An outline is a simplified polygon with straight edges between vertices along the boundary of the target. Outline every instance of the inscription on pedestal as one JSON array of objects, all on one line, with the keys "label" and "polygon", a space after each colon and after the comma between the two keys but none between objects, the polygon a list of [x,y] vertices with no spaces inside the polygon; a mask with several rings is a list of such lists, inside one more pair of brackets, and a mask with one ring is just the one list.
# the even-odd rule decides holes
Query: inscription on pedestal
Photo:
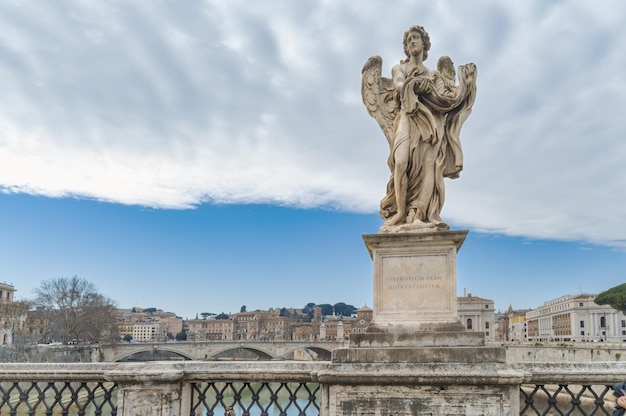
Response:
[{"label": "inscription on pedestal", "polygon": [[456,299],[456,260],[457,242],[453,239],[458,233],[441,233],[434,234],[377,236],[370,247],[374,265],[374,309],[373,324],[380,328],[400,326],[407,328],[429,328],[431,323],[438,324],[458,323]]},{"label": "inscription on pedestal", "polygon": [[380,286],[378,290],[383,294],[380,306],[380,312],[420,309],[424,309],[433,311],[442,309],[447,311],[450,307],[450,298],[446,295],[451,286],[450,277],[447,271],[448,255],[431,255],[422,257],[394,256],[383,257],[381,267],[385,276],[378,282]]}]

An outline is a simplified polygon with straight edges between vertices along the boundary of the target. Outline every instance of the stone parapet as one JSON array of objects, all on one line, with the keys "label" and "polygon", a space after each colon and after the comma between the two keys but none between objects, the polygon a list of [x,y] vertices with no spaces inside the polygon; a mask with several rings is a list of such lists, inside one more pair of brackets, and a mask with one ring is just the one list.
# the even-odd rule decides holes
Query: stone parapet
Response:
[{"label": "stone parapet", "polygon": [[332,356],[333,363],[431,363],[437,364],[446,363],[466,363],[471,364],[494,363],[506,363],[506,354],[504,348],[492,347],[463,347],[420,347],[422,348],[408,347],[370,348],[346,348],[334,350]]},{"label": "stone parapet", "polygon": [[436,347],[457,346],[461,345],[466,346],[485,346],[485,341],[484,334],[477,332],[468,332],[464,330],[461,332],[442,331],[424,332],[402,331],[378,333],[351,334],[349,347],[354,348],[358,347],[367,348],[402,347]]},{"label": "stone parapet", "polygon": [[[542,407],[534,401],[540,397],[526,396],[525,403],[520,403],[521,390],[530,391],[539,386],[561,385],[578,392],[581,386],[597,385],[597,395],[589,404],[589,408],[606,405],[603,401],[608,390],[604,387],[626,379],[626,362],[568,363],[548,363],[544,362],[524,363],[347,363],[278,361],[256,362],[187,362],[149,362],[140,364],[116,363],[46,364],[42,363],[4,364],[0,367],[0,378],[9,395],[17,394],[11,404],[26,400],[14,387],[18,382],[24,385],[39,384],[37,388],[44,389],[60,382],[80,381],[100,383],[108,389],[117,391],[116,398],[111,397],[111,406],[116,406],[118,415],[170,416],[196,414],[205,410],[202,406],[195,410],[191,409],[194,388],[202,384],[216,381],[264,384],[269,383],[312,383],[310,393],[319,405],[320,416],[397,414],[402,415],[430,414],[435,415],[518,415],[521,407],[533,402],[541,412]],[[565,407],[560,409],[564,415],[570,407],[583,415],[604,414],[600,409],[581,411],[579,399],[564,392]],[[603,408],[610,413],[612,407]]]},{"label": "stone parapet", "polygon": [[529,375],[525,368],[517,368],[500,363],[487,364],[455,363],[343,363],[324,367],[319,369],[316,374],[317,380],[321,383],[327,385],[365,385],[369,386],[402,385],[412,386],[421,385],[438,385],[442,386],[459,385],[514,385],[521,384]]}]

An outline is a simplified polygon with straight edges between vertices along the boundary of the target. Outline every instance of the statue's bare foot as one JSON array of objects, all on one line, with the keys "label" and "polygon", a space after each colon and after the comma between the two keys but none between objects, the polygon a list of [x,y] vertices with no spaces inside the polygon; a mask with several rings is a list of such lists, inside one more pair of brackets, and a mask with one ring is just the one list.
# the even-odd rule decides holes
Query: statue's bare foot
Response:
[{"label": "statue's bare foot", "polygon": [[384,223],[385,226],[392,226],[400,224],[405,222],[406,221],[406,217],[404,213],[397,213]]}]

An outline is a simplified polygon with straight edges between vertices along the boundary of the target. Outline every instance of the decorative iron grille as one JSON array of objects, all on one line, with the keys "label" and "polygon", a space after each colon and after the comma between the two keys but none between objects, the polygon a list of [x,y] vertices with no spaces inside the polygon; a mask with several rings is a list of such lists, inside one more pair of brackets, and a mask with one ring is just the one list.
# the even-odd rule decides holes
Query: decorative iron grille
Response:
[{"label": "decorative iron grille", "polygon": [[51,415],[74,416],[117,416],[117,387],[116,383],[94,382],[62,382],[0,382],[0,415],[19,416]]},{"label": "decorative iron grille", "polygon": [[550,415],[579,415],[583,416],[600,415],[605,415],[610,416],[613,412],[613,404],[608,404],[605,400],[605,396],[611,389],[611,385],[569,385],[565,384],[551,385],[535,384],[537,385],[523,385],[520,389],[520,404],[522,408],[520,412],[520,416],[531,415],[547,416]]},{"label": "decorative iron grille", "polygon": [[251,382],[233,381],[231,382],[211,382],[196,384],[192,383],[192,395],[191,416],[205,415],[210,416],[223,416],[229,407],[238,416],[319,416],[319,402],[318,398],[319,384],[315,383],[307,383]]}]

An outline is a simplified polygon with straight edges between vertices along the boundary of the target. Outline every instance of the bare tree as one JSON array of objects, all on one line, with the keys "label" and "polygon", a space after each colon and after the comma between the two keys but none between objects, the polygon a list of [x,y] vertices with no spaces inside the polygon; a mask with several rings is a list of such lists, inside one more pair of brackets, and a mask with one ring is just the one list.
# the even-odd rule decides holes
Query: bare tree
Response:
[{"label": "bare tree", "polygon": [[41,287],[35,290],[34,304],[45,313],[53,334],[56,334],[63,343],[73,340],[82,340],[90,342],[98,342],[105,339],[112,341],[117,339],[116,305],[114,301],[98,292],[93,284],[84,279],[75,276],[71,278],[55,278],[42,282]]}]

